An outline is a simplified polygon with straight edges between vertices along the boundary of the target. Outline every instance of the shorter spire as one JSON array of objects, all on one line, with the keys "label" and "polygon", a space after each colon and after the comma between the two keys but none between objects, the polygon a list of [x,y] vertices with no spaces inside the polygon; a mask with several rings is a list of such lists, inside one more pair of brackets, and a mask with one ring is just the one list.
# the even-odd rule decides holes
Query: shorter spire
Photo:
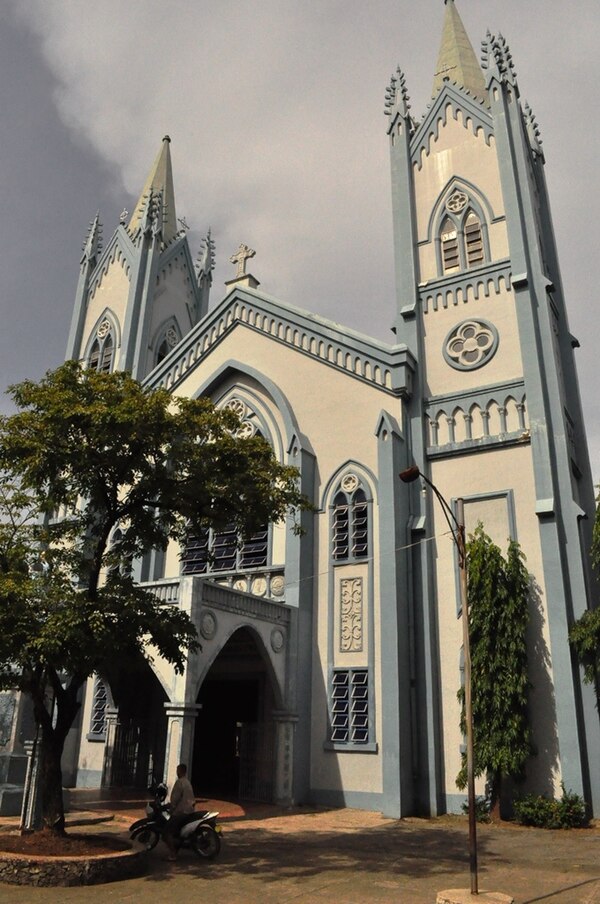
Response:
[{"label": "shorter spire", "polygon": [[446,9],[441,42],[434,80],[432,94],[436,96],[446,80],[454,82],[482,100],[487,98],[484,78],[475,53],[453,0],[445,0]]},{"label": "shorter spire", "polygon": [[167,244],[176,237],[178,231],[170,151],[171,138],[166,134],[162,141],[161,147],[147,178],[130,220],[128,228],[130,232],[136,232],[140,227],[145,233],[147,226],[147,217],[150,212],[154,225],[154,232],[161,232],[163,242]]}]

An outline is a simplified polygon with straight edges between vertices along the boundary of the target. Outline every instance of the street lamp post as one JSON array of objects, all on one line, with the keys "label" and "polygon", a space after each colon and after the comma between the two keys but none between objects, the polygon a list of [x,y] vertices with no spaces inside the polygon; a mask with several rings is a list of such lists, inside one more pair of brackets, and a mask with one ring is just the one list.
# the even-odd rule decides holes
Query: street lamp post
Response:
[{"label": "street lamp post", "polygon": [[472,691],[467,586],[466,549],[463,499],[459,498],[456,503],[456,515],[434,484],[415,465],[401,472],[398,477],[405,483],[412,483],[420,477],[430,487],[440,504],[458,552],[459,582],[463,632],[465,713],[467,750],[467,783],[469,830],[469,847],[471,894],[478,895],[477,843],[474,774]]}]

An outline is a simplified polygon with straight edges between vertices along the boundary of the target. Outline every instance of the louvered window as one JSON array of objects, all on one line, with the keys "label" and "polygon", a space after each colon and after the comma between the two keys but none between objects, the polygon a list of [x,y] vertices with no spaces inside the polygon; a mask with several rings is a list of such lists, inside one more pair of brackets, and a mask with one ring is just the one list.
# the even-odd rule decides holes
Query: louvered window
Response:
[{"label": "louvered window", "polygon": [[369,556],[369,507],[364,490],[359,487],[352,493],[339,491],[334,498],[333,507],[332,534],[332,558],[336,561],[346,561],[365,558]]},{"label": "louvered window", "polygon": [[349,554],[349,506],[347,498],[344,493],[338,493],[334,500],[333,531],[333,558],[339,560],[347,559]]},{"label": "louvered window", "polygon": [[441,243],[443,267],[444,274],[456,271],[460,269],[460,260],[457,227],[448,219],[442,224],[441,239]]},{"label": "louvered window", "polygon": [[467,267],[471,267],[476,266],[484,261],[484,251],[481,224],[476,214],[471,211],[466,218],[464,231],[465,237],[466,259]]},{"label": "louvered window", "polygon": [[470,204],[468,195],[462,191],[455,190],[445,202],[446,211],[438,233],[441,257],[441,274],[448,274],[479,266],[485,262],[489,254],[486,250],[485,225]]},{"label": "louvered window", "polygon": [[202,574],[212,572],[235,571],[242,569],[265,567],[268,563],[268,548],[269,530],[267,525],[239,544],[237,532],[232,528],[217,532],[207,530],[198,535],[189,538],[182,556],[182,574]]},{"label": "louvered window", "polygon": [[366,744],[369,740],[369,702],[368,669],[337,669],[333,671],[330,707],[331,741],[335,743],[350,744]]},{"label": "louvered window", "polygon": [[103,681],[97,675],[94,682],[92,706],[90,721],[90,729],[89,734],[98,739],[104,738],[106,733],[106,709],[108,701],[107,688]]},{"label": "louvered window", "polygon": [[114,344],[112,335],[109,332],[102,340],[96,339],[93,344],[88,359],[88,368],[104,373],[110,373],[112,369],[114,353]]}]

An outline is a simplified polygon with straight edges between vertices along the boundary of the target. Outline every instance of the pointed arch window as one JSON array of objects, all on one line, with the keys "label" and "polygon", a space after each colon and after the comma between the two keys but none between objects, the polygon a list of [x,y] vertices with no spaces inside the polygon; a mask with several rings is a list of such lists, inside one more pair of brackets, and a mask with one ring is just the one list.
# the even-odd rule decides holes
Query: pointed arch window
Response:
[{"label": "pointed arch window", "polygon": [[[269,525],[265,524],[257,532],[246,538],[241,537],[233,525],[219,531],[207,528],[197,535],[189,537],[181,558],[183,575],[219,572],[234,572],[267,566],[269,557]],[[259,436],[264,438],[262,432],[253,421],[249,420],[253,415],[244,404],[243,411],[235,409],[234,402],[239,400],[231,400],[227,406],[234,408],[243,419],[239,432],[241,436]]]},{"label": "pointed arch window", "polygon": [[337,562],[355,561],[369,558],[369,505],[365,492],[356,475],[348,474],[343,478],[338,491],[333,498],[332,527],[332,558]]},{"label": "pointed arch window", "polygon": [[110,373],[113,367],[114,351],[114,341],[111,323],[108,319],[104,319],[96,331],[96,336],[92,345],[88,359],[88,367],[103,373]]},{"label": "pointed arch window", "polygon": [[489,259],[489,249],[487,243],[486,225],[467,194],[456,189],[445,202],[445,212],[438,233],[440,273],[445,275],[479,266]]},{"label": "pointed arch window", "polygon": [[166,331],[157,347],[155,364],[159,364],[180,341],[180,336],[175,326],[171,325]]}]

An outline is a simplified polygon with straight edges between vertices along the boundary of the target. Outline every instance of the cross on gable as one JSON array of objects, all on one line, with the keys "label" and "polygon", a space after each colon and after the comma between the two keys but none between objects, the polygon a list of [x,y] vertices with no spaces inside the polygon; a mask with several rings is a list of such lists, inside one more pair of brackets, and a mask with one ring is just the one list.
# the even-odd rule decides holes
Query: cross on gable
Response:
[{"label": "cross on gable", "polygon": [[236,278],[244,276],[246,272],[246,261],[250,258],[254,256],[256,252],[248,246],[242,243],[234,254],[230,258],[230,262],[237,265],[236,274]]}]

